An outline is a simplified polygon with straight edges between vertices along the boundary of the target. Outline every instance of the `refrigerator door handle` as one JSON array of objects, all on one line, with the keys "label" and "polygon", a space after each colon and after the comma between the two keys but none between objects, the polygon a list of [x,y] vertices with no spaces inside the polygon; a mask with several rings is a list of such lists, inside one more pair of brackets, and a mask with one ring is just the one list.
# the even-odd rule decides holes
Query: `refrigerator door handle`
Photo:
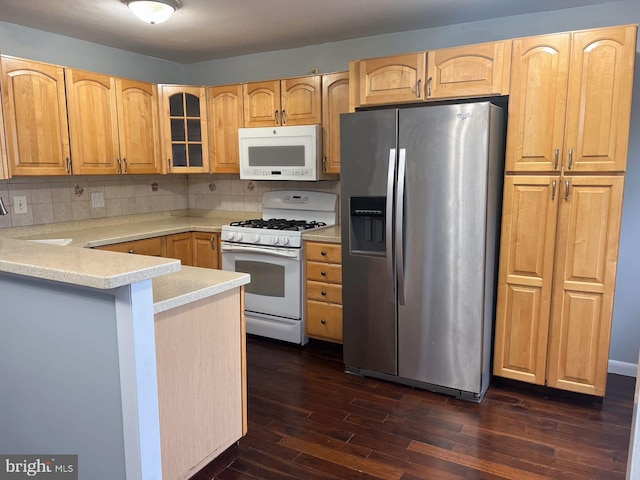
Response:
[{"label": "refrigerator door handle", "polygon": [[404,210],[404,196],[405,182],[406,160],[406,149],[402,147],[399,151],[398,182],[397,187],[396,210],[395,240],[396,252],[397,283],[398,285],[398,305],[405,305],[404,264],[403,242]]},{"label": "refrigerator door handle", "polygon": [[[389,154],[388,172],[386,197],[385,242],[386,246],[387,272],[391,285],[394,285],[394,277],[392,251],[393,231],[392,227],[393,215],[393,199],[395,179],[396,157],[396,148],[391,148]],[[395,289],[391,289],[392,301],[395,301]]]}]

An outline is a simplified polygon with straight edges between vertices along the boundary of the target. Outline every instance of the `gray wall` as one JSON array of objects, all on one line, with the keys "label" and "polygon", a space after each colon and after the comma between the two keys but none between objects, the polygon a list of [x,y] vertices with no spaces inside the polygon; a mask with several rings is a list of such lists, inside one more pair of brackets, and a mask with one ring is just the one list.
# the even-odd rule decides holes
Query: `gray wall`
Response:
[{"label": "gray wall", "polygon": [[[624,0],[607,4],[542,13],[502,18],[479,22],[357,39],[301,48],[244,56],[181,66],[173,63],[120,51],[0,22],[0,49],[7,54],[98,71],[131,78],[166,83],[176,82],[211,85],[294,76],[308,73],[311,67],[319,67],[322,73],[348,69],[348,60],[539,34],[640,22],[640,2],[636,0]],[[636,93],[633,107],[628,169],[625,191],[620,255],[610,359],[636,365],[640,344],[640,296],[637,292],[640,281],[640,223],[637,219],[640,208],[640,99],[640,79],[636,75]]]},{"label": "gray wall", "polygon": [[49,33],[4,22],[0,22],[0,52],[3,54],[101,73],[155,83],[185,83],[184,66],[173,62],[145,56],[63,36]]},{"label": "gray wall", "polygon": [[125,467],[122,408],[116,321],[115,300],[114,295],[61,283],[44,281],[10,274],[0,274],[0,329],[0,383],[2,390],[0,397],[0,451],[4,454],[31,454],[36,455],[77,454],[80,478],[111,480],[125,478]]}]

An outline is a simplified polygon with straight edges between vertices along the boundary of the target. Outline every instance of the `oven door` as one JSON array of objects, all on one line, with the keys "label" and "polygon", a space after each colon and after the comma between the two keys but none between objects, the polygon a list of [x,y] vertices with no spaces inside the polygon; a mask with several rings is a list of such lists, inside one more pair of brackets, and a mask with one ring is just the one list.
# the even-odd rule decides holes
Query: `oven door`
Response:
[{"label": "oven door", "polygon": [[251,282],[245,286],[245,311],[266,314],[298,320],[301,320],[301,285],[302,281],[301,268],[301,250],[273,247],[242,245],[222,241],[221,246],[223,270],[247,273],[251,275]]}]

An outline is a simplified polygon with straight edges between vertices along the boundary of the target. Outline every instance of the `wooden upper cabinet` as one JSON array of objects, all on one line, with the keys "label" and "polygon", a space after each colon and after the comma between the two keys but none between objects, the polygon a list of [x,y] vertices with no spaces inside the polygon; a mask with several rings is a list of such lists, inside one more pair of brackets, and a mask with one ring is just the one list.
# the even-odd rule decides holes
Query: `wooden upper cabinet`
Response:
[{"label": "wooden upper cabinet", "polygon": [[67,104],[69,119],[73,172],[77,174],[114,174],[119,173],[118,162],[120,158],[118,138],[118,131],[115,78],[91,72],[69,69],[65,70],[67,93]]},{"label": "wooden upper cabinet", "polygon": [[167,159],[168,173],[210,173],[207,122],[206,93],[205,87],[192,86],[160,85],[162,106],[161,113],[163,158]]},{"label": "wooden upper cabinet", "polygon": [[247,83],[243,85],[244,99],[244,127],[257,127],[291,125],[321,124],[321,77],[316,75],[279,80]]},{"label": "wooden upper cabinet", "polygon": [[322,77],[322,96],[323,104],[322,108],[323,142],[323,168],[325,173],[332,174],[340,174],[340,114],[349,112],[349,76],[348,72],[340,72],[342,73],[327,74]]},{"label": "wooden upper cabinet", "polygon": [[494,373],[500,376],[541,385],[545,385],[549,319],[551,303],[555,239],[559,198],[559,176],[507,176],[505,180],[496,321],[495,334]]},{"label": "wooden upper cabinet", "polygon": [[598,172],[625,171],[627,158],[636,47],[637,25],[583,31],[574,33],[573,38],[569,79],[565,141],[565,150],[568,157],[564,166],[571,172]]},{"label": "wooden upper cabinet", "polygon": [[353,107],[384,104],[390,104],[416,102],[424,100],[423,88],[425,80],[426,52],[420,52],[393,56],[355,61],[350,63],[350,76],[356,80],[350,92],[356,97],[350,100]]},{"label": "wooden upper cabinet", "polygon": [[637,26],[624,26],[518,39],[513,41],[513,50],[506,158],[506,170],[512,172],[549,172],[563,169],[567,172],[622,172],[626,170]]},{"label": "wooden upper cabinet", "polygon": [[239,173],[239,150],[238,129],[244,126],[243,117],[243,96],[242,85],[230,85],[226,86],[212,87],[207,88],[207,98],[209,121],[209,140],[211,152],[211,173]]},{"label": "wooden upper cabinet", "polygon": [[138,174],[146,174],[161,173],[160,131],[159,127],[157,86],[153,84],[117,78],[116,83],[116,92],[118,113],[120,160],[118,167],[121,173]]},{"label": "wooden upper cabinet", "polygon": [[276,126],[280,125],[280,80],[255,82],[243,84],[244,104],[244,127],[253,127]]},{"label": "wooden upper cabinet", "polygon": [[615,283],[617,263],[624,178],[620,176],[568,176],[564,177],[558,225],[554,295],[552,309],[547,377],[547,384],[552,387],[588,394],[603,396],[606,385]]},{"label": "wooden upper cabinet", "polygon": [[9,173],[14,176],[29,175],[70,175],[70,151],[64,79],[64,69],[58,66],[3,56],[1,60],[2,64],[3,97],[7,139],[7,151],[9,162]]},{"label": "wooden upper cabinet", "polygon": [[281,81],[281,124],[292,126],[299,125],[322,124],[322,95],[321,76],[316,75],[314,76],[309,76],[285,79]]},{"label": "wooden upper cabinet", "polygon": [[507,95],[509,91],[509,83],[511,52],[511,40],[458,47],[431,51],[427,55],[427,78],[425,99],[432,99],[459,98],[467,97],[500,95]]},{"label": "wooden upper cabinet", "polygon": [[6,142],[5,130],[4,123],[4,117],[2,112],[1,103],[0,105],[0,179],[5,179],[9,178],[9,173],[7,161]]},{"label": "wooden upper cabinet", "polygon": [[506,170],[513,172],[547,172],[558,171],[561,167],[561,155],[564,150],[564,134],[571,37],[569,33],[517,39],[513,41],[511,69],[511,89],[509,105],[506,154]]}]

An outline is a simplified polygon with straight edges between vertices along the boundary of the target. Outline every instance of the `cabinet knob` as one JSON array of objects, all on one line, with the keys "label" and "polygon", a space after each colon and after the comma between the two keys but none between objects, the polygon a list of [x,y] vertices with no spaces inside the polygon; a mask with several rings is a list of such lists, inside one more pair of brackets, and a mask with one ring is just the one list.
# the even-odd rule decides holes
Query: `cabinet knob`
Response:
[{"label": "cabinet knob", "polygon": [[324,296],[328,295],[327,294],[327,292],[325,291],[321,291],[321,295]]},{"label": "cabinet knob", "polygon": [[327,254],[327,252],[325,251],[321,251],[321,255],[324,256],[328,255]]},{"label": "cabinet knob", "polygon": [[322,319],[321,322],[322,325],[326,325],[326,320],[324,319]]},{"label": "cabinet knob", "polygon": [[127,253],[133,254],[136,252],[132,249]]},{"label": "cabinet knob", "polygon": [[321,274],[322,276],[326,276],[328,274],[324,271],[322,271]]}]

